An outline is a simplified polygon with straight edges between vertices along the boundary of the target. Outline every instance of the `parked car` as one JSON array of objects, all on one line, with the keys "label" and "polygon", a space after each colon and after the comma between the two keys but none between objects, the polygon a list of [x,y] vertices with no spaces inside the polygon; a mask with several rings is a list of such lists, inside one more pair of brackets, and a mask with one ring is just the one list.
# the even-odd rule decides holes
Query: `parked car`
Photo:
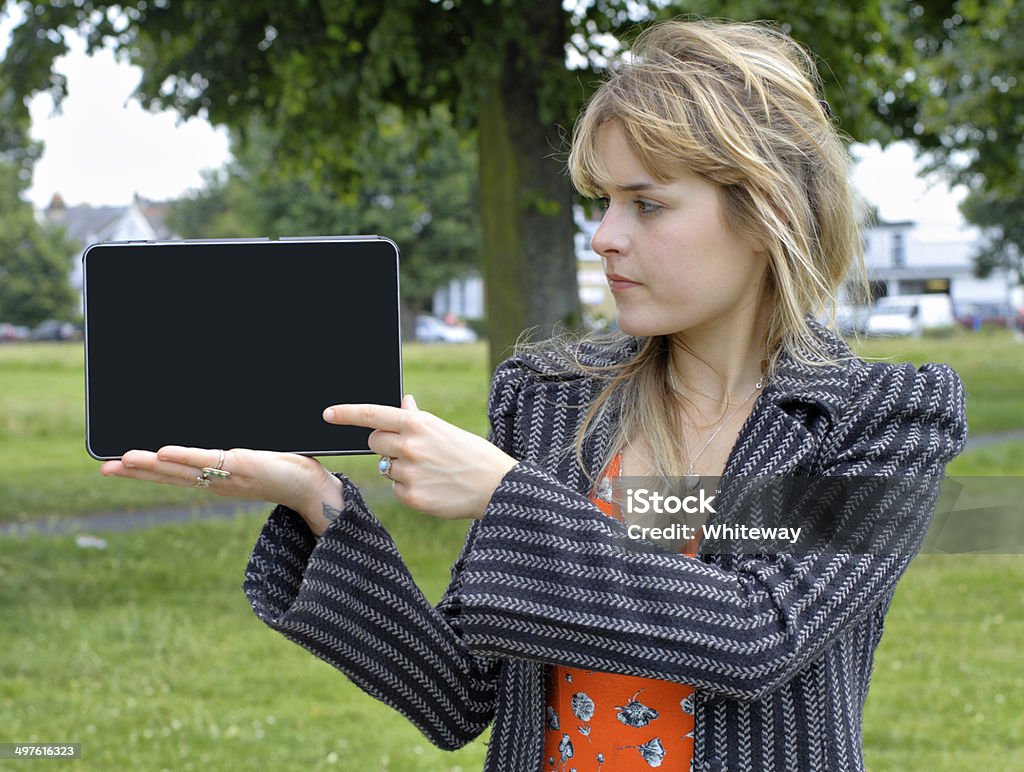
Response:
[{"label": "parked car", "polygon": [[467,327],[447,324],[440,319],[430,316],[420,316],[416,318],[415,329],[416,340],[422,342],[434,342],[463,343],[476,341],[477,337],[474,331]]},{"label": "parked car", "polygon": [[875,301],[868,320],[867,331],[868,335],[920,335],[924,330],[939,329],[953,326],[955,322],[952,303],[948,294],[931,294],[885,296]]},{"label": "parked car", "polygon": [[0,323],[0,342],[10,342],[27,340],[30,332],[28,327],[6,323]]},{"label": "parked car", "polygon": [[974,330],[984,327],[1008,328],[1019,327],[1024,320],[1024,309],[1016,309],[1008,303],[977,302],[957,304],[956,313],[956,321],[963,327]]},{"label": "parked car", "polygon": [[29,336],[31,340],[42,341],[62,341],[78,339],[82,336],[78,327],[70,322],[50,319],[42,322],[33,329]]}]

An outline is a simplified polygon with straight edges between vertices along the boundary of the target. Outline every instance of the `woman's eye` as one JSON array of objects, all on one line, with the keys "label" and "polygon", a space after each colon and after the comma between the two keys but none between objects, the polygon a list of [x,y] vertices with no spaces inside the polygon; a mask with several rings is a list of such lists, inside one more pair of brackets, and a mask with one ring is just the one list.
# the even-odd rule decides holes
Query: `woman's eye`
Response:
[{"label": "woman's eye", "polygon": [[648,215],[655,214],[663,208],[659,205],[645,200],[638,200],[634,202],[636,204],[638,213],[642,215]]},{"label": "woman's eye", "polygon": [[[643,216],[655,214],[664,208],[663,206],[646,200],[639,199],[632,201],[638,214]],[[594,206],[602,213],[607,212],[610,207],[610,200],[607,196],[594,199]]]}]

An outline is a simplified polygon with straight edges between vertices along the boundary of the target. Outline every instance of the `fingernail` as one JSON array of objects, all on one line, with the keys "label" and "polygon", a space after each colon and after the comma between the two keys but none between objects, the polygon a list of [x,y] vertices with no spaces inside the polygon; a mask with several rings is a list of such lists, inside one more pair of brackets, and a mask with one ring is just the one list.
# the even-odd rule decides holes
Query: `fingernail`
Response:
[{"label": "fingernail", "polygon": [[137,466],[133,463],[127,462],[123,462],[123,466],[127,468],[134,468]]},{"label": "fingernail", "polygon": [[323,412],[323,417],[325,421],[333,421],[335,417],[335,412],[333,408],[328,408]]}]

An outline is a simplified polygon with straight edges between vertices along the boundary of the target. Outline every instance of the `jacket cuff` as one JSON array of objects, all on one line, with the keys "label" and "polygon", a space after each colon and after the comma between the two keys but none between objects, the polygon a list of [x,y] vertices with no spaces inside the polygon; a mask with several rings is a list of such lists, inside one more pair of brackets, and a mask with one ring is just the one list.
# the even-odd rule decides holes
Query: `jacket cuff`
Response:
[{"label": "jacket cuff", "polygon": [[358,489],[343,473],[334,474],[342,482],[344,507],[341,515],[328,526],[319,538],[313,534],[302,517],[287,506],[279,505],[272,511],[259,536],[251,554],[245,573],[243,589],[255,614],[268,625],[274,628],[279,627],[283,618],[298,599],[309,564],[314,555],[324,550],[331,551],[331,543],[339,538],[340,525],[346,520],[372,518]]}]

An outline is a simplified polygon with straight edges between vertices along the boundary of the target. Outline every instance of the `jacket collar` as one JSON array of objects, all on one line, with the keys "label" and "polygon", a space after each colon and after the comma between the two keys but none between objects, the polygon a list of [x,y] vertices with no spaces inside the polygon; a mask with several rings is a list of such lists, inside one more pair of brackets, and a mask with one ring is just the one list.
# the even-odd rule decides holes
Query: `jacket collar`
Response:
[{"label": "jacket collar", "polygon": [[[810,329],[832,361],[824,364],[813,365],[802,362],[791,353],[785,352],[781,355],[775,373],[762,396],[787,411],[795,404],[815,406],[825,413],[835,425],[846,412],[851,369],[858,361],[846,343],[834,332],[809,317],[807,321]],[[529,352],[519,355],[520,362],[540,375],[564,381],[592,377],[575,363],[590,368],[599,368],[617,364],[636,354],[644,339],[629,337],[618,337],[596,342],[586,341],[573,348],[562,349],[555,354],[543,352]]]},{"label": "jacket collar", "polygon": [[811,321],[811,330],[829,358],[824,364],[806,364],[788,352],[781,355],[774,375],[762,393],[741,431],[725,469],[725,475],[765,475],[774,476],[796,474],[799,470],[812,468],[818,455],[826,427],[809,416],[806,408],[826,418],[825,424],[835,426],[845,414],[848,401],[850,371],[857,361],[841,337]]},{"label": "jacket collar", "polygon": [[[775,374],[755,403],[727,463],[726,474],[786,475],[811,465],[820,448],[823,426],[813,432],[806,408],[827,418],[827,422],[835,427],[847,410],[850,371],[858,362],[840,337],[813,322],[811,328],[833,361],[827,364],[809,365],[788,354],[781,355]],[[517,363],[534,371],[541,379],[576,386],[581,397],[586,392],[593,394],[592,375],[572,364],[574,360],[587,367],[599,367],[619,363],[636,353],[642,343],[641,339],[620,337],[612,345],[585,343],[573,350],[554,353],[534,352],[519,354]],[[589,478],[578,468],[573,452],[559,453],[555,462],[560,478],[570,482],[582,494],[587,495],[605,457],[615,420],[613,409],[599,417],[595,431],[582,451]]]},{"label": "jacket collar", "polygon": [[808,320],[812,332],[832,361],[821,364],[809,364],[802,362],[789,352],[784,352],[781,356],[774,376],[765,391],[765,397],[784,409],[794,403],[816,406],[828,416],[833,425],[840,421],[847,408],[851,371],[859,361],[845,342],[835,333],[812,320]]}]

